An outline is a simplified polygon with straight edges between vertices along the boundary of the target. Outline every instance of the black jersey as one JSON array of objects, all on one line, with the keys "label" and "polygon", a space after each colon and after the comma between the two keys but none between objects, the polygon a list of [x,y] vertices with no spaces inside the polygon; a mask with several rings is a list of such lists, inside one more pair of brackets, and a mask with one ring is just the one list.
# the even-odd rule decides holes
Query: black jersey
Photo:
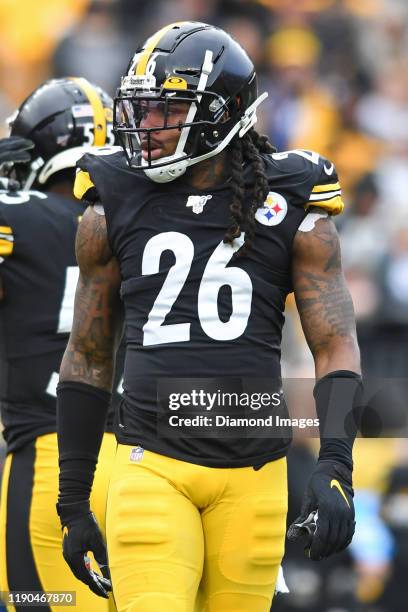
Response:
[{"label": "black jersey", "polygon": [[[222,242],[226,229],[231,223],[229,208],[232,197],[231,182],[215,188],[202,190],[191,188],[183,177],[166,184],[153,183],[142,171],[130,170],[121,151],[102,149],[99,155],[85,155],[80,161],[75,190],[77,196],[101,201],[105,211],[110,245],[119,263],[122,277],[121,294],[125,307],[126,353],[124,380],[124,397],[117,434],[119,442],[141,445],[150,450],[203,465],[222,466],[255,465],[283,455],[288,447],[288,439],[266,438],[224,439],[215,437],[204,439],[166,438],[158,434],[158,397],[164,379],[201,379],[214,388],[214,381],[238,381],[242,389],[252,379],[280,380],[280,348],[286,296],[292,290],[291,271],[293,238],[310,205],[318,205],[333,214],[343,209],[338,181],[333,165],[315,153],[299,151],[262,156],[271,189],[264,205],[256,214],[256,233],[253,246],[245,257],[233,259],[233,255],[242,244],[244,235],[231,246]],[[245,206],[249,205],[253,177],[250,167],[245,169],[245,181],[248,191]]]},{"label": "black jersey", "polygon": [[4,435],[10,452],[40,435],[56,431],[56,390],[59,368],[72,325],[74,297],[79,271],[75,256],[74,246],[77,227],[84,210],[83,203],[54,194],[46,194],[34,191],[9,193],[2,191],[0,195],[0,274],[4,289],[4,298],[0,303],[0,397]]}]

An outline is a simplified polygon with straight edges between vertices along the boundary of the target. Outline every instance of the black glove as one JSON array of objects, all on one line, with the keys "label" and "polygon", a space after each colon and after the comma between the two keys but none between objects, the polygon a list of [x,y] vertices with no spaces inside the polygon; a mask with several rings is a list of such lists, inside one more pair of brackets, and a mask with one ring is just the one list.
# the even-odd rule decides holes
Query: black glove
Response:
[{"label": "black glove", "polygon": [[[107,560],[106,548],[96,520],[87,503],[82,503],[62,505],[57,503],[57,509],[63,528],[63,556],[75,576],[87,585],[97,595],[108,599],[108,593],[111,589],[110,575]],[[87,554],[91,550],[103,575],[101,575],[91,569],[90,560]]]},{"label": "black glove", "polygon": [[288,529],[287,537],[291,541],[305,540],[305,553],[313,560],[319,560],[344,549],[350,544],[355,530],[355,514],[353,502],[352,474],[351,470],[341,463],[322,460],[317,465],[309,481],[304,496],[300,515]]},{"label": "black glove", "polygon": [[27,163],[31,161],[31,157],[30,150],[34,148],[34,144],[31,140],[16,136],[12,136],[0,139],[0,165],[4,163]]}]

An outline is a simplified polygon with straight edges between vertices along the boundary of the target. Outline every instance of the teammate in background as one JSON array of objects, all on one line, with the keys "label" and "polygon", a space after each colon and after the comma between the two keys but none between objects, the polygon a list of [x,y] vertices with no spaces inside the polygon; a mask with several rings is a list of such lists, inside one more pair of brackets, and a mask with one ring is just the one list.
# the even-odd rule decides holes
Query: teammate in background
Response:
[{"label": "teammate in background", "polygon": [[15,190],[19,188],[19,183],[2,175],[10,170],[15,164],[24,163],[29,163],[31,160],[31,156],[30,152],[34,145],[33,141],[15,136],[12,137],[0,139],[0,189],[4,189],[6,190],[14,188]]},{"label": "teammate in background", "polygon": [[[0,399],[7,453],[2,482],[0,524],[0,591],[72,591],[76,593],[76,611],[109,610],[109,602],[97,597],[71,574],[61,554],[62,534],[55,507],[58,489],[58,457],[56,427],[56,388],[60,363],[72,324],[74,292],[79,272],[74,252],[75,235],[86,206],[72,197],[76,160],[94,145],[103,145],[112,141],[112,99],[103,91],[81,77],[47,81],[26,99],[11,120],[11,138],[2,140],[3,159],[13,163],[12,172],[22,186],[22,190],[0,191],[0,278],[2,289],[0,305]],[[103,529],[108,480],[115,443],[113,433],[107,433],[103,440],[93,494],[93,507]],[[53,607],[52,601],[41,609],[71,610],[72,606]],[[112,427],[112,409],[109,415],[108,432]],[[14,150],[19,145],[19,154]]]},{"label": "teammate in background", "polygon": [[[311,512],[318,510],[317,529],[310,537],[309,557],[318,560],[348,546],[354,531],[352,456],[355,426],[341,439],[327,438],[329,399],[342,423],[362,383],[352,303],[342,274],[338,237],[330,216],[344,209],[334,164],[309,151],[277,152],[253,127],[260,102],[253,64],[241,47],[224,31],[202,23],[182,22],[167,26],[149,38],[133,58],[116,96],[114,122],[124,150],[85,155],[79,162],[75,195],[96,202],[85,212],[76,243],[80,271],[71,336],[62,362],[58,392],[58,431],[60,450],[59,516],[67,531],[64,540],[65,556],[74,572],[94,589],[95,582],[88,573],[82,556],[101,540],[91,514],[89,495],[111,389],[116,338],[120,335],[119,290],[125,306],[126,341],[125,392],[116,433],[119,444],[109,488],[107,511],[107,545],[115,601],[119,611],[192,612],[198,601],[200,610],[266,612],[270,607],[284,547],[287,495],[285,455],[290,441],[283,436],[217,435],[167,430],[169,390],[194,394],[201,378],[203,389],[241,390],[260,379],[280,381],[280,348],[285,298],[293,289],[316,369],[315,399],[322,429],[320,457],[307,489],[301,515],[290,531],[294,540],[307,531],[302,524],[312,525]],[[237,417],[246,412],[236,405]]]}]

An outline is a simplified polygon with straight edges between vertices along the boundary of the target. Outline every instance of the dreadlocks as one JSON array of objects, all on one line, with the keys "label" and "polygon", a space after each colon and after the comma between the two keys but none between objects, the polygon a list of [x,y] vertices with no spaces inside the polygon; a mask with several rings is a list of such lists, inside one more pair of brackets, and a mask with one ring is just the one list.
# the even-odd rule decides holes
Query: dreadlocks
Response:
[{"label": "dreadlocks", "polygon": [[[272,153],[277,151],[265,135],[260,135],[255,129],[251,129],[242,139],[237,137],[233,139],[230,149],[231,153],[232,181],[233,198],[230,208],[232,222],[224,237],[224,243],[232,243],[234,239],[241,235],[241,225],[245,224],[246,228],[244,244],[237,254],[238,258],[246,254],[252,245],[255,232],[255,214],[258,208],[262,207],[269,191],[268,179],[265,173],[261,153]],[[252,201],[244,219],[243,206],[245,191],[243,173],[243,165],[246,162],[252,165],[255,179],[253,188]]]}]

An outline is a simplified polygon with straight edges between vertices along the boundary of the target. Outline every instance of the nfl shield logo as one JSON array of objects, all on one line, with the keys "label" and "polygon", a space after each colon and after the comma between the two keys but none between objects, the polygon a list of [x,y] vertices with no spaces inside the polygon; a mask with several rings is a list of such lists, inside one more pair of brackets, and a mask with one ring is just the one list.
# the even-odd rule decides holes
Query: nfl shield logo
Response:
[{"label": "nfl shield logo", "polygon": [[139,462],[143,459],[144,450],[142,447],[138,446],[132,448],[130,454],[130,461],[133,462]]}]

